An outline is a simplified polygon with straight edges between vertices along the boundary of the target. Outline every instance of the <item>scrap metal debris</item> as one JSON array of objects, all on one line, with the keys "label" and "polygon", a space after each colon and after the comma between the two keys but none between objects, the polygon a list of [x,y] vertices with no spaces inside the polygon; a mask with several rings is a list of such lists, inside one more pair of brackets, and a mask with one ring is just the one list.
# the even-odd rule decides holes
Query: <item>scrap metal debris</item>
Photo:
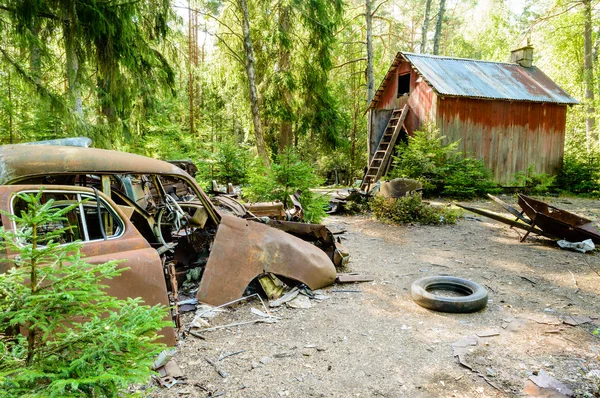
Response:
[{"label": "scrap metal debris", "polygon": [[286,305],[291,308],[300,309],[307,309],[311,308],[310,298],[307,296],[302,294],[298,294],[294,299],[287,302]]},{"label": "scrap metal debris", "polygon": [[281,280],[274,275],[270,273],[258,278],[258,280],[268,298],[271,299],[276,299],[280,297],[284,293],[286,286]]},{"label": "scrap metal debris", "polygon": [[230,375],[217,364],[217,361],[205,357],[203,358],[207,361],[206,362],[213,366],[215,370],[222,378],[226,378]]},{"label": "scrap metal debris", "polygon": [[548,389],[557,391],[565,396],[573,396],[574,392],[567,386],[547,373],[545,370],[541,369],[537,374],[532,375],[529,379],[539,387],[543,389]]},{"label": "scrap metal debris", "polygon": [[531,233],[557,240],[560,247],[570,248],[587,251],[594,249],[594,243],[600,243],[600,233],[598,225],[591,220],[579,216],[573,213],[557,208],[546,203],[518,193],[518,203],[522,210],[517,209],[492,195],[487,195],[516,218],[512,220],[501,215],[484,210],[457,203],[456,205],[472,212],[477,213],[517,228],[527,231],[520,239],[521,243]]},{"label": "scrap metal debris", "polygon": [[[195,316],[190,323],[187,329],[188,333],[198,338],[205,339],[205,338],[201,333],[239,326],[257,323],[274,323],[278,319],[270,314],[264,302],[258,293],[257,293],[243,297],[215,307],[209,306],[203,306],[202,309],[198,310]],[[223,325],[213,326],[211,327],[209,322],[205,319],[202,319],[205,315],[210,314],[209,318],[215,318],[216,311],[223,311],[223,307],[225,307],[251,298],[253,297],[258,298],[263,307],[264,311],[261,311],[251,308],[250,313],[257,315],[260,317],[251,320],[235,322]]]},{"label": "scrap metal debris", "polygon": [[564,315],[559,318],[564,324],[566,324],[572,326],[576,326],[588,323],[592,323],[593,319],[587,316],[569,315]]},{"label": "scrap metal debris", "polygon": [[152,367],[153,370],[157,370],[157,369],[162,367],[165,365],[173,358],[177,351],[172,349],[168,349],[163,351],[158,355],[157,359],[153,362]]},{"label": "scrap metal debris", "polygon": [[299,292],[299,291],[298,287],[294,287],[277,300],[271,301],[269,302],[269,306],[272,307],[278,307],[292,300],[298,296]]},{"label": "scrap metal debris", "polygon": [[159,374],[152,376],[161,387],[170,389],[172,387],[177,384],[187,384],[184,380],[185,376],[173,358],[176,353],[176,350],[164,350],[157,358],[151,367]]},{"label": "scrap metal debris", "polygon": [[475,369],[468,363],[466,359],[466,355],[472,352],[474,347],[479,344],[479,336],[474,335],[464,337],[453,343],[451,345],[453,352],[453,356],[457,357],[459,364],[468,369],[481,378],[492,387],[499,391],[503,391],[500,387],[493,382],[486,376],[492,377],[492,372],[495,376],[493,369],[490,373],[490,369],[486,370],[487,376],[483,374],[483,373]]}]

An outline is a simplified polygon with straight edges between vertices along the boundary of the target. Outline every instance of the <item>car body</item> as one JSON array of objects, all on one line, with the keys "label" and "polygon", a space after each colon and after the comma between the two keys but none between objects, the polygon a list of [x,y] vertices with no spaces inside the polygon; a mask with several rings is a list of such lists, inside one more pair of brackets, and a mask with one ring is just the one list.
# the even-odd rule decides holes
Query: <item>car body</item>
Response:
[{"label": "car body", "polygon": [[[47,145],[9,145],[0,147],[0,209],[13,214],[16,210],[15,196],[21,193],[45,191],[43,197],[67,204],[85,198],[102,206],[94,211],[93,206],[83,207],[71,217],[80,230],[79,236],[64,239],[82,239],[82,253],[92,264],[114,259],[127,260],[121,265],[128,268],[120,277],[107,282],[111,294],[119,298],[140,297],[149,305],[159,304],[172,305],[176,300],[178,288],[189,279],[192,270],[201,275],[195,296],[200,301],[217,306],[241,297],[250,282],[261,274],[270,273],[303,283],[314,290],[333,283],[337,273],[330,257],[317,247],[285,232],[254,221],[220,213],[193,178],[180,168],[166,162],[130,153],[83,147]],[[171,328],[162,332],[168,344],[175,344],[175,333]],[[6,229],[17,228],[4,213],[1,222]]]}]

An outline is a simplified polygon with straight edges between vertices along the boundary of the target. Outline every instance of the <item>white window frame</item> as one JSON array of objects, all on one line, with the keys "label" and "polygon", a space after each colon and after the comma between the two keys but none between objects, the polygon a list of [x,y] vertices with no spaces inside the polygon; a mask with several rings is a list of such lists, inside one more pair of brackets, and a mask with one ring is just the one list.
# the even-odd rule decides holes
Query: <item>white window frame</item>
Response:
[{"label": "white window frame", "polygon": [[[82,201],[82,196],[88,197],[94,200],[96,199],[92,193],[87,192],[64,190],[60,190],[44,189],[43,192],[48,193],[69,194],[76,195],[81,216],[82,227],[85,240],[81,240],[82,244],[105,241],[103,238],[91,240],[89,238],[89,233],[87,227],[87,222]],[[126,230],[126,224],[119,215],[109,203],[99,196],[98,198],[107,211],[112,215],[119,227],[119,233],[107,237],[106,241],[113,240],[118,239],[124,235]],[[19,194],[37,194],[41,190],[24,190],[22,191],[14,192],[11,198],[10,207],[10,213],[14,215],[14,203]],[[17,230],[16,222],[12,220],[13,230]],[[69,243],[65,243],[61,245],[71,244]]]}]

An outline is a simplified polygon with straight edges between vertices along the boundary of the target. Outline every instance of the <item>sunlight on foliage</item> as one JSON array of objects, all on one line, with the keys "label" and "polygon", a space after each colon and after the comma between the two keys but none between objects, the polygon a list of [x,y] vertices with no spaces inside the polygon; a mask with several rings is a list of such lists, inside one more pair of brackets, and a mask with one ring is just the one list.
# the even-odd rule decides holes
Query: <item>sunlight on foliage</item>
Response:
[{"label": "sunlight on foliage", "polygon": [[422,201],[420,195],[411,195],[399,198],[385,198],[381,196],[377,196],[371,200],[370,207],[375,218],[381,222],[395,224],[408,224],[413,223],[427,225],[450,224],[455,224],[459,215],[459,211],[446,207],[432,206]]},{"label": "sunlight on foliage", "polygon": [[483,196],[487,193],[495,191],[496,185],[491,180],[491,173],[485,166],[481,160],[465,157],[457,150],[459,141],[444,145],[444,137],[439,135],[439,131],[429,125],[424,130],[415,132],[414,136],[409,137],[407,142],[401,142],[398,147],[398,156],[394,158],[392,170],[387,175],[388,179],[399,178],[411,178],[423,182],[425,196],[441,195],[464,199],[468,199]]},{"label": "sunlight on foliage", "polygon": [[277,156],[275,161],[268,170],[261,162],[256,162],[249,176],[248,186],[244,188],[244,196],[251,201],[268,201],[279,200],[287,209],[291,204],[289,196],[300,190],[301,194],[299,200],[304,208],[304,221],[312,223],[319,223],[325,216],[325,211],[329,201],[322,195],[311,192],[311,188],[318,187],[322,181],[315,175],[313,167],[309,163],[302,161],[298,153],[289,147],[281,154]]},{"label": "sunlight on foliage", "polygon": [[[0,335],[0,397],[77,397],[92,396],[101,397],[128,396],[127,389],[131,383],[147,382],[151,373],[150,367],[154,358],[165,346],[157,342],[157,331],[171,323],[164,321],[167,310],[161,306],[150,307],[143,305],[140,299],[119,300],[106,294],[106,280],[118,277],[126,268],[118,266],[118,261],[90,265],[80,255],[81,243],[58,244],[58,240],[66,229],[46,227],[60,225],[68,211],[78,204],[67,207],[54,207],[52,200],[40,205],[42,193],[35,195],[19,195],[27,204],[27,210],[10,218],[20,227],[14,232],[1,229],[2,246],[20,254],[11,260],[13,268],[0,275],[0,330],[7,332]],[[19,332],[28,330],[27,336]]]}]

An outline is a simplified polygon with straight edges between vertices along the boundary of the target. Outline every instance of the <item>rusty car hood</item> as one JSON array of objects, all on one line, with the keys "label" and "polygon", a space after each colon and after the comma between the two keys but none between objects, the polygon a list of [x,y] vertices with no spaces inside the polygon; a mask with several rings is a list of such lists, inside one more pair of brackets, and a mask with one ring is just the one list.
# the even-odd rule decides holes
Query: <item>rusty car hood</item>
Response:
[{"label": "rusty car hood", "polygon": [[199,301],[214,305],[220,305],[243,296],[245,289],[254,278],[265,273],[271,273],[304,283],[311,289],[318,289],[332,284],[336,277],[336,270],[330,258],[319,248],[291,235],[263,224],[223,214],[201,282],[197,297]]},{"label": "rusty car hood", "polygon": [[0,185],[2,185],[28,177],[42,175],[86,173],[96,173],[105,174],[109,173],[126,174],[158,174],[178,176],[190,179],[189,175],[179,167],[163,161],[139,155],[111,150],[77,147],[42,145],[18,145],[0,145]]}]

